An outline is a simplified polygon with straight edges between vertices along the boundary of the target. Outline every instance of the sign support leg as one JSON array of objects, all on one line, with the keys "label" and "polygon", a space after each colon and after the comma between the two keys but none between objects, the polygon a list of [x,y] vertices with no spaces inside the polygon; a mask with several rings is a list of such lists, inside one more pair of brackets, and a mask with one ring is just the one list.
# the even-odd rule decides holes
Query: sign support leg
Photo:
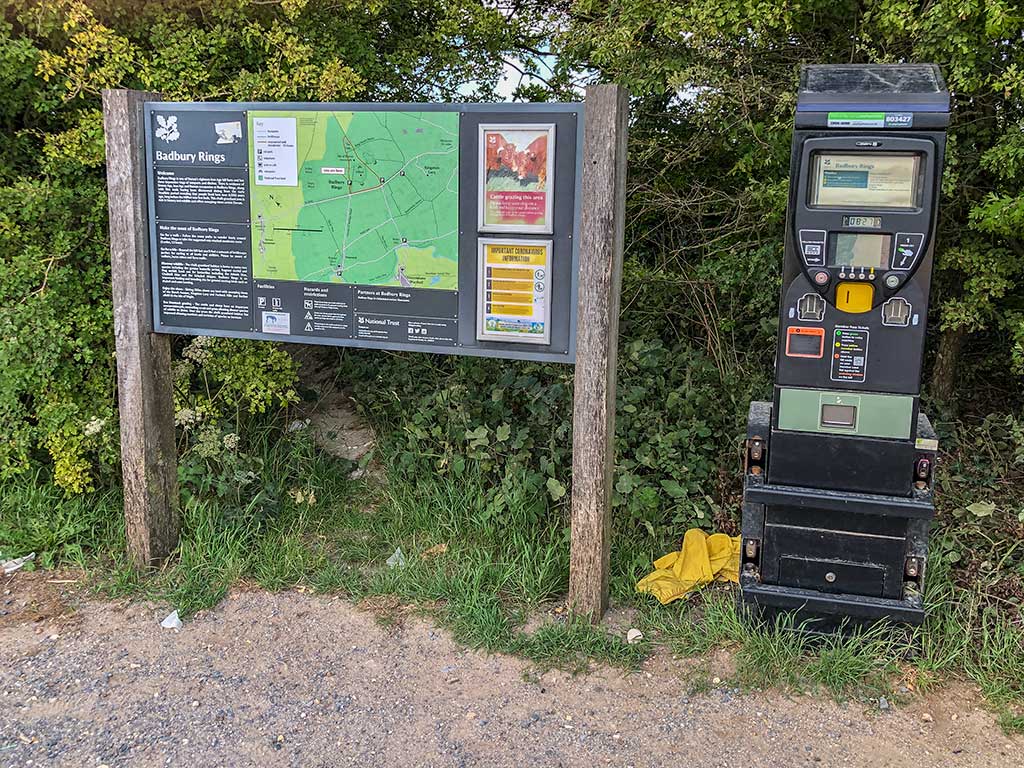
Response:
[{"label": "sign support leg", "polygon": [[159,94],[123,89],[105,90],[102,95],[106,152],[112,281],[125,519],[129,557],[137,569],[144,569],[165,559],[177,547],[180,522],[179,511],[171,359],[171,336],[152,333],[146,186],[142,102],[160,99]]},{"label": "sign support leg", "polygon": [[612,483],[614,466],[615,404],[618,326],[624,233],[628,105],[628,92],[616,85],[599,85],[586,88],[582,180],[582,203],[579,236],[579,289],[573,423],[573,464],[569,608],[597,623],[608,606]]}]

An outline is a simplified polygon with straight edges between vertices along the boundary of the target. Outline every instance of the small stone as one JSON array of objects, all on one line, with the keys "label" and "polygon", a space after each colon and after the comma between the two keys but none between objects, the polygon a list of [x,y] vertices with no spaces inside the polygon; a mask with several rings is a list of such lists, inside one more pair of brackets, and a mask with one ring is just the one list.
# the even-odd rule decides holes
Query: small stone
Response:
[{"label": "small stone", "polygon": [[889,709],[889,703],[885,697],[880,697],[878,704],[880,710],[885,711]]},{"label": "small stone", "polygon": [[955,721],[959,718],[958,714],[955,713],[951,715],[951,720]]},{"label": "small stone", "polygon": [[921,717],[922,722],[930,723],[934,721],[933,716],[929,713],[924,713]]},{"label": "small stone", "polygon": [[632,628],[627,631],[626,638],[628,644],[633,645],[638,643],[644,638],[643,634],[640,630],[635,628]]},{"label": "small stone", "polygon": [[467,720],[471,720],[476,718],[476,713],[471,711],[467,712],[465,716]]},{"label": "small stone", "polygon": [[721,679],[717,676],[712,678],[712,684],[717,685],[721,683]]}]

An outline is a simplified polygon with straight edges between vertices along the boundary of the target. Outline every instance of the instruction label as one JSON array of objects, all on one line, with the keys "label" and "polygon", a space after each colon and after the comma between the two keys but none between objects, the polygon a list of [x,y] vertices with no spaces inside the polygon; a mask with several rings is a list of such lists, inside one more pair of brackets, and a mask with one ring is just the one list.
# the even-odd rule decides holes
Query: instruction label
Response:
[{"label": "instruction label", "polygon": [[833,334],[832,353],[831,377],[832,381],[854,382],[864,382],[866,378],[867,355],[869,338],[869,330],[861,328],[836,327]]}]

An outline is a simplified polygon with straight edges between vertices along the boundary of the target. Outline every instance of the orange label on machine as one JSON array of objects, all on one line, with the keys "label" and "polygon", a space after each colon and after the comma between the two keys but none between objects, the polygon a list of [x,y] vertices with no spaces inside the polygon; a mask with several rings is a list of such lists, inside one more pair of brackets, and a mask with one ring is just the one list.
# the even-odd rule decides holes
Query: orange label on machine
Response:
[{"label": "orange label on machine", "polygon": [[810,327],[792,326],[787,329],[785,353],[787,357],[798,357],[819,359],[823,357],[824,343],[824,327]]}]

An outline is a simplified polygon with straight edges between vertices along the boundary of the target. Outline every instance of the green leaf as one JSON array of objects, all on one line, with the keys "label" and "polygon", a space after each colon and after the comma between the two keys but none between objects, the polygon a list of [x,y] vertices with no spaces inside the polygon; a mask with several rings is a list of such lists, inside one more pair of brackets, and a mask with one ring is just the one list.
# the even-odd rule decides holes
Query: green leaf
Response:
[{"label": "green leaf", "polygon": [[501,424],[496,430],[496,437],[499,442],[504,442],[509,439],[511,433],[511,429],[510,425],[506,424]]},{"label": "green leaf", "polygon": [[686,489],[677,481],[673,479],[660,480],[660,484],[665,491],[673,498],[678,498],[685,497],[687,494]]},{"label": "green leaf", "polygon": [[977,517],[981,518],[991,516],[996,508],[996,504],[989,502],[975,502],[967,507],[967,510]]},{"label": "green leaf", "polygon": [[554,501],[558,501],[566,495],[566,489],[555,477],[549,477],[546,482],[546,487],[550,496]]},{"label": "green leaf", "polygon": [[468,430],[465,435],[466,439],[471,441],[476,440],[485,440],[488,434],[488,427],[485,425],[481,425],[472,430]]},{"label": "green leaf", "polygon": [[637,485],[635,481],[635,477],[627,472],[621,474],[617,481],[616,480],[615,488],[618,492],[624,495],[630,494]]}]

